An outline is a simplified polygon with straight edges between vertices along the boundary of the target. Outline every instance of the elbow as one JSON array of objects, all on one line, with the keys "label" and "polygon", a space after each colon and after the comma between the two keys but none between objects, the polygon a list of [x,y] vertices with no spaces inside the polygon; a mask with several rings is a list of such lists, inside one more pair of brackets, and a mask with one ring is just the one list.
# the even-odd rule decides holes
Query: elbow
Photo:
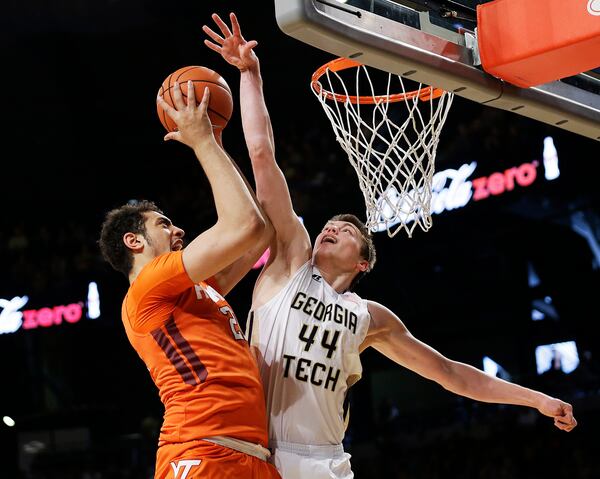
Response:
[{"label": "elbow", "polygon": [[266,248],[270,246],[273,242],[275,238],[275,230],[271,222],[267,219],[265,227],[260,238],[260,244],[262,248]]},{"label": "elbow", "polygon": [[253,243],[260,240],[267,233],[268,227],[267,222],[256,207],[254,211],[241,226],[241,234],[244,240],[249,243]]},{"label": "elbow", "polygon": [[455,363],[452,361],[445,358],[440,366],[440,373],[439,377],[437,381],[443,388],[454,393],[461,394],[464,390],[464,382],[462,377],[456,372]]},{"label": "elbow", "polygon": [[270,138],[266,135],[261,135],[253,138],[252,141],[248,141],[249,144],[248,149],[251,160],[252,158],[254,161],[267,160],[274,158],[274,153]]}]

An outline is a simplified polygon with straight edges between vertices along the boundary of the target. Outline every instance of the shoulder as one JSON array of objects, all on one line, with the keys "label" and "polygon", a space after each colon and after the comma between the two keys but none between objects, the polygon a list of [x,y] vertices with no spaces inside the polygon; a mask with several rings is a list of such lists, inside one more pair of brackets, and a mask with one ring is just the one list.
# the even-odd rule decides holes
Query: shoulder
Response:
[{"label": "shoulder", "polygon": [[386,318],[389,314],[393,314],[388,308],[381,304],[375,301],[371,300],[366,300],[368,310],[373,320],[382,319]]},{"label": "shoulder", "polygon": [[129,289],[129,294],[136,299],[147,294],[148,292],[159,290],[165,295],[175,294],[194,285],[189,277],[184,267],[182,257],[182,251],[177,251],[164,254],[157,257],[143,267],[136,279],[134,280]]},{"label": "shoulder", "polygon": [[347,291],[341,295],[346,304],[350,304],[362,313],[366,314],[370,316],[369,305],[369,301],[361,297],[357,294],[353,292]]},{"label": "shoulder", "polygon": [[290,287],[297,283],[300,277],[304,278],[306,274],[312,274],[312,268],[309,261],[305,261],[302,265],[291,271],[276,264],[266,266],[257,280],[253,294],[252,308],[257,309],[276,299],[283,300],[284,296],[282,296],[284,290],[288,291]]},{"label": "shoulder", "polygon": [[368,336],[367,336],[370,341],[375,341],[379,338],[386,337],[392,334],[403,334],[408,332],[404,324],[398,316],[387,307],[377,302],[371,300],[367,300],[367,306],[370,316],[370,322]]},{"label": "shoulder", "polygon": [[142,268],[138,276],[132,285],[141,280],[143,281],[158,273],[162,273],[166,270],[177,271],[184,271],[182,256],[182,251],[178,251],[176,252],[169,252],[156,257]]}]

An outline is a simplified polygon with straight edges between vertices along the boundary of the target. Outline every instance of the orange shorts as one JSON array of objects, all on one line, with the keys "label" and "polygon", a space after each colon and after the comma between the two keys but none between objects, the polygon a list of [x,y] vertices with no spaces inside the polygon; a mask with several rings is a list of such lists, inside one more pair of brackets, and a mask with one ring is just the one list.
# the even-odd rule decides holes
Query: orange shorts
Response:
[{"label": "orange shorts", "polygon": [[167,444],[158,448],[154,479],[282,479],[274,466],[256,457],[249,455],[209,442],[199,440],[177,444]]}]

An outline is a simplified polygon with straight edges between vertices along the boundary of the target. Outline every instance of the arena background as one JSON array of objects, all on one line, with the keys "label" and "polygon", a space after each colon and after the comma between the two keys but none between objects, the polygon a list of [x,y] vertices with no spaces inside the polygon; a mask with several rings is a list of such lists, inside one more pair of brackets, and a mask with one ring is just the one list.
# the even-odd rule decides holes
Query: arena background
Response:
[{"label": "arena background", "polygon": [[[31,0],[5,4],[0,20],[0,48],[3,63],[1,132],[3,146],[1,175],[0,282],[0,387],[0,439],[3,478],[145,479],[151,477],[162,407],[146,369],[127,342],[118,314],[127,281],[101,261],[96,242],[104,212],[131,199],[154,199],[191,239],[215,220],[209,186],[190,150],[180,144],[162,142],[164,132],[156,114],[155,95],[163,79],[178,67],[196,64],[215,69],[227,79],[235,95],[236,111],[224,134],[225,146],[247,174],[251,175],[239,120],[237,72],[204,46],[201,25],[210,22],[210,12],[237,12],[246,38],[258,40],[267,101],[272,117],[279,161],[288,180],[298,214],[302,215],[312,237],[332,214],[349,211],[364,218],[363,200],[354,174],[308,84],[312,71],[332,57],[285,36],[276,26],[272,2],[156,2],[148,0],[49,3]],[[415,335],[451,358],[482,368],[484,356],[494,360],[501,376],[572,402],[580,426],[568,435],[554,428],[551,420],[525,408],[490,405],[462,399],[371,352],[363,354],[364,377],[351,391],[351,422],[346,442],[358,478],[600,478],[599,444],[595,433],[600,425],[600,358],[598,296],[600,284],[599,143],[499,110],[491,109],[456,98],[440,142],[437,165],[439,171],[477,162],[472,179],[537,161],[535,181],[434,216],[434,228],[428,233],[417,232],[413,239],[376,234],[379,263],[357,291],[392,308]],[[553,368],[539,375],[535,351],[538,346],[573,341],[577,352],[572,373]],[[252,271],[228,298],[244,324],[257,271]],[[544,137],[552,136],[559,159],[560,177],[547,181],[543,166]],[[32,311],[27,324],[11,332],[10,300],[27,296],[27,303],[15,312]],[[101,315],[93,320],[87,304],[91,281],[98,285]]]}]

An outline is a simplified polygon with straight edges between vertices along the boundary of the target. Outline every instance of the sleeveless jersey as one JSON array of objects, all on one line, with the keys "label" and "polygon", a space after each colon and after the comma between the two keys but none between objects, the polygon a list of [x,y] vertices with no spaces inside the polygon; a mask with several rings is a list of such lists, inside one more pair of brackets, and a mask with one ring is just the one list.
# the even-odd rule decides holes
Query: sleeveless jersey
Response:
[{"label": "sleeveless jersey", "polygon": [[362,370],[359,354],[359,348],[367,333],[370,320],[366,302],[353,293],[339,294],[324,280],[316,267],[309,261],[298,270],[282,290],[268,302],[250,313],[247,325],[248,338],[257,359],[265,393],[269,423],[269,436],[271,440],[313,445],[340,444],[345,434],[344,413],[344,401],[349,387],[361,378]]},{"label": "sleeveless jersey", "polygon": [[267,447],[267,423],[263,392],[256,363],[231,308],[223,297],[215,290],[217,286],[211,280],[194,284],[184,269],[181,251],[161,255],[145,266],[130,287],[122,305],[122,318],[129,341],[144,362],[159,392],[166,411],[158,445],[187,442],[213,436],[228,436]]}]

